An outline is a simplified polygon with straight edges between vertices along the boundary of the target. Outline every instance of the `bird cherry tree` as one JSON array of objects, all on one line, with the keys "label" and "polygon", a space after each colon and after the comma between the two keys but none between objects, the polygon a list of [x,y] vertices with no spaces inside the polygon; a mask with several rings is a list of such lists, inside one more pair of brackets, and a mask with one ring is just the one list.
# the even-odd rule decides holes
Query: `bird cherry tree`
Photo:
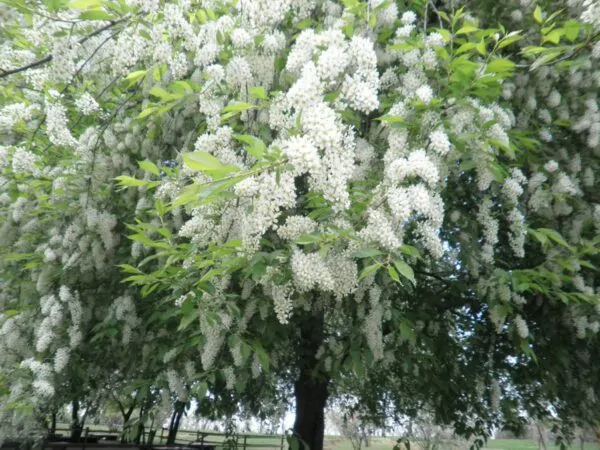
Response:
[{"label": "bird cherry tree", "polygon": [[323,447],[324,409],[329,398],[348,395],[371,413],[416,415],[421,408],[466,436],[484,435],[498,422],[518,424],[524,414],[590,422],[599,380],[593,363],[600,324],[595,276],[600,218],[596,189],[600,122],[597,103],[600,11],[595,2],[569,0],[561,12],[556,3],[417,1],[205,0],[156,1],[52,0],[41,5],[9,0],[1,60],[3,151],[2,199],[6,213],[3,226],[2,336],[8,337],[1,372],[20,381],[6,396],[24,399],[26,383],[33,383],[42,406],[51,403],[59,379],[56,363],[73,352],[72,334],[88,349],[78,361],[93,365],[92,323],[98,321],[98,345],[141,342],[154,363],[174,362],[164,375],[179,412],[193,389],[218,400],[227,408],[260,408],[260,397],[293,393],[296,415],[294,434],[313,450]]}]

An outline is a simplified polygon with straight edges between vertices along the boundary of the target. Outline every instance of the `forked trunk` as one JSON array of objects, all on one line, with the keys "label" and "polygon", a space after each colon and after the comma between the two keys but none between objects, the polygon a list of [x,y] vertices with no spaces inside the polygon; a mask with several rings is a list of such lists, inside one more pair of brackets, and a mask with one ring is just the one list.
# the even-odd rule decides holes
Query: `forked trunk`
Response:
[{"label": "forked trunk", "polygon": [[166,445],[174,445],[180,424],[181,418],[184,412],[184,408],[185,404],[183,402],[177,401],[175,404],[175,408],[172,415],[170,423],[168,436]]}]

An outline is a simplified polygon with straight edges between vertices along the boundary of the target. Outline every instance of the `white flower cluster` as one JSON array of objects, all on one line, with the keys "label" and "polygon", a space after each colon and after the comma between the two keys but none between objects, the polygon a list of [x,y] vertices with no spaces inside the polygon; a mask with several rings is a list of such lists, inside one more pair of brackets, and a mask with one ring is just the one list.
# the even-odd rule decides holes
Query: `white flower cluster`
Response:
[{"label": "white flower cluster", "polygon": [[481,204],[477,216],[478,222],[481,224],[484,243],[481,250],[481,258],[483,262],[490,264],[493,262],[495,249],[494,248],[498,242],[498,233],[499,227],[498,220],[494,218],[492,213],[493,203],[489,197],[485,197]]},{"label": "white flower cluster", "polygon": [[529,330],[526,322],[521,315],[517,315],[514,320],[514,323],[517,330],[518,334],[522,339],[526,339],[529,335]]},{"label": "white flower cluster", "polygon": [[299,292],[305,292],[317,288],[322,290],[331,292],[334,288],[334,281],[324,259],[318,252],[312,253],[307,253],[297,249],[293,251],[291,258],[291,267],[293,275],[294,283]]},{"label": "white flower cluster", "polygon": [[100,106],[94,98],[89,92],[85,92],[74,102],[78,110],[84,115],[91,115],[99,111],[100,111]]},{"label": "white flower cluster", "polygon": [[380,360],[384,357],[383,344],[382,327],[383,307],[380,301],[381,291],[379,287],[373,286],[369,293],[370,311],[366,317],[363,329],[369,348],[373,355],[374,360]]},{"label": "white flower cluster", "polygon": [[282,240],[292,241],[302,235],[311,233],[317,229],[318,223],[306,216],[299,216],[290,216],[286,218],[284,225],[277,228],[277,233]]},{"label": "white flower cluster", "polygon": [[5,106],[0,109],[0,131],[6,133],[10,132],[19,121],[26,123],[32,119],[35,113],[39,110],[39,106],[35,104],[28,105],[24,103],[13,103]]},{"label": "white flower cluster", "polygon": [[282,324],[287,324],[292,313],[293,305],[292,295],[294,290],[289,282],[284,285],[271,285],[271,294],[274,304],[274,310],[278,320]]},{"label": "white flower cluster", "polygon": [[77,142],[71,133],[68,127],[68,121],[66,115],[66,108],[58,102],[48,101],[46,104],[46,121],[47,131],[50,141],[53,144],[59,146],[75,147]]}]

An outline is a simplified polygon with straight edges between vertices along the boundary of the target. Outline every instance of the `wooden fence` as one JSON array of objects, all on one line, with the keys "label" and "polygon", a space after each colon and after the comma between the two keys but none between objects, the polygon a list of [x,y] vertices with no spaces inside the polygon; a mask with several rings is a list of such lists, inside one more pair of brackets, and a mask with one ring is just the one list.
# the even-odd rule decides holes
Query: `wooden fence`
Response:
[{"label": "wooden fence", "polygon": [[[190,446],[212,450],[265,450],[274,449],[283,450],[286,444],[284,435],[275,435],[239,433],[229,436],[225,433],[195,430],[178,430],[175,440],[175,446]],[[95,429],[88,428],[83,429],[80,444],[111,444],[118,447],[122,431]],[[165,446],[167,442],[168,428],[163,428],[153,431],[152,435],[145,430],[143,431],[140,446],[147,447]],[[58,427],[50,440],[57,443],[68,439],[71,429]]]}]

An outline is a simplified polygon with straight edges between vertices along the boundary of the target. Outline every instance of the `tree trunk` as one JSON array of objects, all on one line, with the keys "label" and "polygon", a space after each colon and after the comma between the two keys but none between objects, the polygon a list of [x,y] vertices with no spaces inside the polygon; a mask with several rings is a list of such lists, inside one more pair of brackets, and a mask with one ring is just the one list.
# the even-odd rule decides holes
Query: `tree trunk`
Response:
[{"label": "tree trunk", "polygon": [[57,414],[56,410],[51,413],[51,419],[50,432],[53,436],[56,432]]},{"label": "tree trunk", "polygon": [[309,450],[322,450],[324,438],[324,411],[328,395],[328,384],[327,380],[315,380],[307,374],[302,374],[295,385],[296,414],[294,426],[294,434],[307,446]]},{"label": "tree trunk", "polygon": [[133,443],[139,445],[141,442],[144,431],[144,421],[145,409],[145,404],[143,403],[140,407],[136,435],[134,438]]},{"label": "tree trunk", "polygon": [[180,421],[182,416],[184,412],[184,403],[177,401],[175,404],[175,408],[172,415],[170,423],[168,436],[166,445],[174,445],[177,433],[180,425]]},{"label": "tree trunk", "polygon": [[81,436],[83,431],[83,424],[80,423],[79,416],[79,400],[72,400],[72,410],[71,433],[71,442],[78,442],[81,440]]},{"label": "tree trunk", "polygon": [[294,388],[296,408],[296,415],[293,429],[295,437],[301,440],[299,449],[314,450],[323,450],[325,419],[324,412],[328,396],[329,376],[319,369],[320,365],[316,357],[317,351],[323,341],[324,323],[322,311],[315,311],[300,324],[300,341],[296,352],[299,357],[300,372]]}]

